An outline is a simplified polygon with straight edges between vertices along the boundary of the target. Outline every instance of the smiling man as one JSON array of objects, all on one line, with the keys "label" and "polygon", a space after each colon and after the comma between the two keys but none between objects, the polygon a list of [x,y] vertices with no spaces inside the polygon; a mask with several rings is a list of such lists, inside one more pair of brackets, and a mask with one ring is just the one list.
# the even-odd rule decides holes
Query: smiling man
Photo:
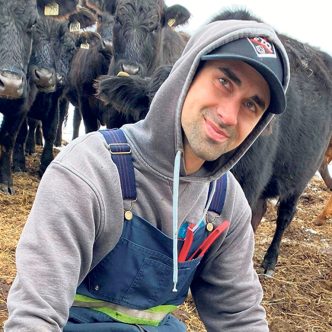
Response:
[{"label": "smiling man", "polygon": [[215,160],[222,155],[238,147],[245,139],[257,124],[270,104],[271,97],[273,93],[274,113],[282,111],[285,107],[285,97],[282,85],[283,69],[282,63],[273,44],[263,37],[254,38],[242,38],[224,45],[207,55],[202,56],[200,65],[183,104],[181,122],[184,133],[184,158],[187,175],[193,173],[200,169],[204,162]]},{"label": "smiling man", "polygon": [[40,183],[33,207],[17,248],[17,275],[8,297],[9,319],[5,326],[5,331],[144,331],[174,332],[186,330],[184,323],[171,314],[185,299],[190,287],[200,317],[208,332],[267,332],[268,328],[264,309],[261,305],[262,289],[253,266],[254,235],[251,225],[251,211],[242,189],[229,170],[247,150],[275,115],[284,111],[286,102],[285,93],[289,80],[289,65],[287,55],[274,30],[267,25],[251,21],[220,21],[208,25],[190,39],[182,55],[155,96],[146,119],[134,124],[125,125],[119,130],[90,133],[75,140],[62,151],[47,169]]}]

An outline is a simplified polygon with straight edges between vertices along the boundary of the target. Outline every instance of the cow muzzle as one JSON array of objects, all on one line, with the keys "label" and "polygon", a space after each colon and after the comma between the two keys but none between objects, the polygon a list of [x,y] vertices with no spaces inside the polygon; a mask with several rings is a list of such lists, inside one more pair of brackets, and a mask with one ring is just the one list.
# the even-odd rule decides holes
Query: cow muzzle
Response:
[{"label": "cow muzzle", "polygon": [[40,91],[45,92],[54,92],[56,88],[56,76],[54,70],[52,70],[44,68],[34,68],[32,72],[32,74],[33,80],[36,85]]},{"label": "cow muzzle", "polygon": [[23,95],[25,81],[23,77],[15,73],[8,71],[1,71],[0,74],[0,98],[13,99],[17,99],[22,97]]},{"label": "cow muzzle", "polygon": [[122,64],[121,67],[121,71],[128,73],[130,75],[139,75],[140,70],[139,66],[131,64]]}]

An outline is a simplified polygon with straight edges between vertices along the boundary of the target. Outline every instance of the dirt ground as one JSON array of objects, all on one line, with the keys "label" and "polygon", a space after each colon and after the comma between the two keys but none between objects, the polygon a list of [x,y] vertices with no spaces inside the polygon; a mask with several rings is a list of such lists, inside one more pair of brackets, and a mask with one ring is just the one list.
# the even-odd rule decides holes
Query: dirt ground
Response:
[{"label": "dirt ground", "polygon": [[[332,220],[327,220],[324,226],[318,226],[314,224],[315,219],[322,209],[330,194],[322,181],[318,177],[314,177],[301,197],[296,216],[284,235],[278,264],[273,277],[265,277],[260,269],[260,263],[268,246],[271,241],[275,226],[275,207],[272,202],[269,206],[268,213],[258,229],[256,237],[255,266],[259,274],[264,291],[263,305],[266,309],[271,332],[304,332],[323,332],[332,331]],[[39,161],[38,155],[28,157],[28,174],[15,174],[14,179],[16,194],[12,196],[5,195],[0,193],[0,289],[0,327],[7,317],[6,302],[7,293],[15,275],[15,248],[20,234],[32,204],[39,181],[37,171]],[[175,313],[187,324],[189,332],[205,331],[196,313],[192,302],[189,298],[184,305]]]}]

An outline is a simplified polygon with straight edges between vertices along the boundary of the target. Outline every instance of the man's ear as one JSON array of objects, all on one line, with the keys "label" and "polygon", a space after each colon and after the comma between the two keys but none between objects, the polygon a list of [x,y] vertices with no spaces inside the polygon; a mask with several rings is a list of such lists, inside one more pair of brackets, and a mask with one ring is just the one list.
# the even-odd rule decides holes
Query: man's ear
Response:
[{"label": "man's ear", "polygon": [[273,127],[275,122],[275,118],[272,118],[272,119],[265,128],[262,132],[260,136],[270,136],[273,132]]}]

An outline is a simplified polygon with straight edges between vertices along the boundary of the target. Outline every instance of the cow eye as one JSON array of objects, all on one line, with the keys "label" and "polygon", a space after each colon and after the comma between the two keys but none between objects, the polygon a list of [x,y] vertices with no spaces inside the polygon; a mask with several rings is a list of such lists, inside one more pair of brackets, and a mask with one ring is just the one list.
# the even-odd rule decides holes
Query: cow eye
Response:
[{"label": "cow eye", "polygon": [[35,28],[37,24],[37,19],[34,19],[30,21],[27,27],[27,31],[29,32],[32,32]]},{"label": "cow eye", "polygon": [[152,32],[157,30],[158,26],[159,25],[154,22],[150,22],[149,21],[148,26],[149,31],[150,31]]},{"label": "cow eye", "polygon": [[119,16],[116,16],[115,21],[115,23],[122,25],[121,21],[120,20]]}]

